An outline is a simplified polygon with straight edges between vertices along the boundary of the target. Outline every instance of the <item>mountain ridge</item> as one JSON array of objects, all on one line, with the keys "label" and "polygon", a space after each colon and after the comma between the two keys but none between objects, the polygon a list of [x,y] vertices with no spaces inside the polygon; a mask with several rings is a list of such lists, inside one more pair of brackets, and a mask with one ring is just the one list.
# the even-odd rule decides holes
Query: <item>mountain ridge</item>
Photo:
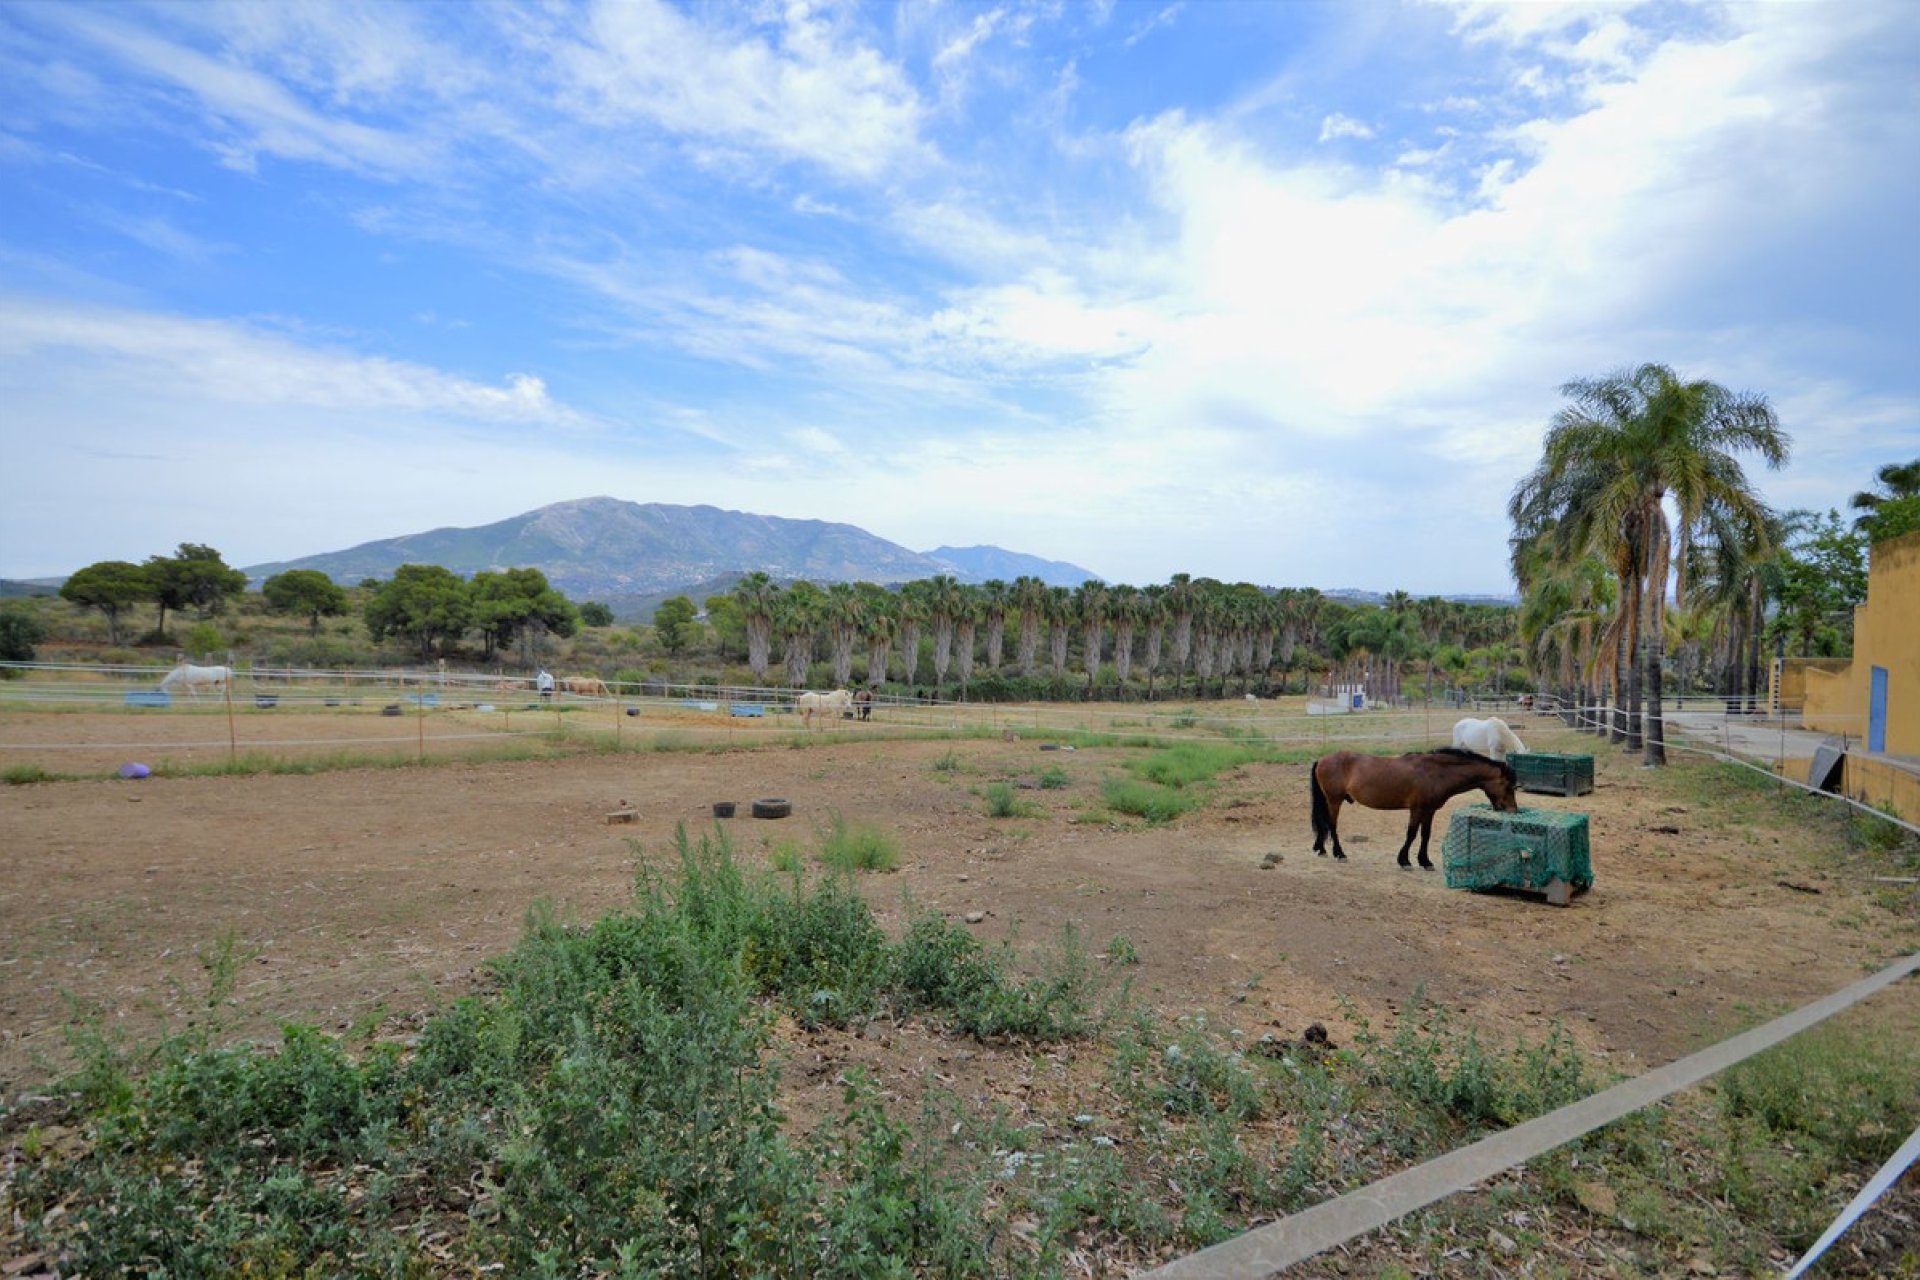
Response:
[{"label": "mountain ridge", "polygon": [[[677,593],[728,576],[760,571],[778,580],[805,579],[821,582],[868,580],[885,585],[949,574],[974,583],[996,575],[912,550],[847,523],[768,516],[703,505],[644,503],[600,496],[555,503],[481,526],[449,526],[362,543],[344,549],[244,567],[251,583],[293,568],[318,569],[341,583],[388,576],[405,563],[435,563],[463,576],[518,567],[539,567],[555,587],[575,600],[601,599],[620,612],[623,604]],[[985,548],[1009,562],[1089,575],[1074,566],[995,548]]]}]

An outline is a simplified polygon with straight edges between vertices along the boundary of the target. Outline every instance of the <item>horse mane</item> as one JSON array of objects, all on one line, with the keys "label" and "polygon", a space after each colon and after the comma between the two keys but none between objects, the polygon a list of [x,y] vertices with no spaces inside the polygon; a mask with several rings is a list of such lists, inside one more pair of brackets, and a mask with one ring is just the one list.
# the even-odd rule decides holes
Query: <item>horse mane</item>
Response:
[{"label": "horse mane", "polygon": [[1505,761],[1497,761],[1487,756],[1465,749],[1448,746],[1432,749],[1428,751],[1406,753],[1410,755],[1432,755],[1453,757],[1461,760],[1496,766],[1508,780],[1517,782],[1517,775],[1513,766]]}]

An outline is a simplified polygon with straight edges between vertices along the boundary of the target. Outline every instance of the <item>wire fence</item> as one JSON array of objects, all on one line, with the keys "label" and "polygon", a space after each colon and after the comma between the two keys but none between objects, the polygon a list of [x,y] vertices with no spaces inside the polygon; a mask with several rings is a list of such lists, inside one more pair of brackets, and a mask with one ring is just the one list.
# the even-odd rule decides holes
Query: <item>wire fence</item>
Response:
[{"label": "wire fence", "polygon": [[[0,663],[14,678],[0,681],[0,760],[32,753],[265,751],[299,753],[332,748],[388,748],[410,736],[419,750],[519,738],[607,740],[626,747],[746,744],[796,735],[919,736],[934,733],[1036,737],[1111,736],[1162,743],[1222,738],[1290,750],[1327,749],[1387,750],[1446,744],[1460,715],[1496,711],[1523,720],[1525,710],[1513,699],[1344,707],[1330,715],[1319,699],[1204,699],[1176,696],[1153,702],[996,703],[873,694],[870,703],[808,716],[796,705],[801,689],[705,683],[610,682],[588,677],[561,678],[545,693],[532,677],[423,668],[370,670],[242,668],[219,687],[160,690],[161,671],[153,667]],[[103,737],[103,721],[120,729]]]}]

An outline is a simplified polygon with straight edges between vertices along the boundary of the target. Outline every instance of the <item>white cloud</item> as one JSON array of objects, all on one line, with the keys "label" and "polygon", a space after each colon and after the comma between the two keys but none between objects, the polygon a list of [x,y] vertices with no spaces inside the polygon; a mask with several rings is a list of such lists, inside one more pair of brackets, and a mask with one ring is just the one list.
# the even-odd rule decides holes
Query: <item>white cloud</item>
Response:
[{"label": "white cloud", "polygon": [[610,127],[637,120],[651,121],[674,134],[737,145],[791,159],[811,161],[841,176],[873,180],[898,166],[922,163],[930,153],[918,134],[924,109],[910,81],[897,65],[801,3],[788,7],[778,22],[750,30],[723,30],[701,24],[658,0],[595,4],[582,37],[559,37],[552,50],[562,105],[599,126]]},{"label": "white cloud", "polygon": [[1369,139],[1375,136],[1375,130],[1364,122],[1342,114],[1336,113],[1327,116],[1323,119],[1318,138],[1321,143],[1342,138]]},{"label": "white cloud", "polygon": [[106,11],[81,8],[54,10],[64,29],[159,80],[193,96],[203,113],[220,124],[226,136],[208,142],[230,166],[251,171],[262,153],[391,177],[418,172],[431,163],[431,147],[416,138],[321,112],[308,107],[276,79],[229,60],[217,58],[103,15]]},{"label": "white cloud", "polygon": [[107,381],[159,399],[191,398],[218,405],[259,407],[296,406],[334,411],[401,411],[469,418],[480,421],[575,425],[585,421],[577,413],[551,399],[541,378],[514,372],[496,387],[409,362],[310,347],[241,324],[0,295],[0,368],[19,380],[31,366],[33,386],[42,394],[83,384],[97,390]]}]

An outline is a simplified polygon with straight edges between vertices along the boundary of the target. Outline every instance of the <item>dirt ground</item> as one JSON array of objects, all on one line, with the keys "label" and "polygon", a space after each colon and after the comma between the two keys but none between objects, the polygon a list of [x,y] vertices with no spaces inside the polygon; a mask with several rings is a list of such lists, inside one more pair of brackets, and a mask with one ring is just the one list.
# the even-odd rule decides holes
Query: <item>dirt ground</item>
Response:
[{"label": "dirt ground", "polygon": [[[242,1029],[263,1035],[287,1018],[336,1029],[430,1009],[473,987],[480,961],[511,946],[532,903],[544,898],[588,918],[625,899],[637,861],[668,858],[675,824],[711,830],[714,801],[737,801],[742,816],[724,822],[743,858],[760,859],[780,840],[813,848],[816,827],[837,811],[895,834],[905,855],[899,871],[861,877],[882,918],[897,924],[906,899],[959,916],[982,912],[981,933],[1043,946],[1072,921],[1096,953],[1120,933],[1138,950],[1134,996],[1171,1016],[1199,1012],[1255,1035],[1325,1022],[1338,1039],[1352,1031],[1342,1006],[1385,1026],[1417,988],[1502,1039],[1538,1039],[1555,1019],[1626,1074],[1672,1058],[1753,1015],[1827,994],[1920,942],[1910,887],[1880,885],[1811,832],[1763,825],[1736,800],[1716,799],[1680,769],[1656,775],[1599,746],[1599,790],[1578,799],[1526,796],[1526,804],[1589,813],[1596,886],[1564,910],[1524,898],[1447,891],[1440,872],[1400,871],[1393,863],[1404,816],[1348,808],[1341,826],[1352,859],[1345,865],[1311,855],[1306,764],[1248,766],[1222,780],[1209,806],[1160,828],[1113,818],[1098,806],[1100,782],[1138,750],[1041,751],[1033,741],[854,741],[817,745],[252,776],[58,782],[0,788],[0,1096],[9,1100],[42,1084],[61,1064],[70,995],[136,1037],[189,1010],[206,989],[199,956],[227,929],[252,953],[235,992]],[[1030,778],[1056,763],[1071,780],[1064,790],[1022,790],[1039,817],[991,819],[979,794],[989,782]],[[1593,739],[1535,728],[1534,749],[1596,751]],[[790,798],[795,815],[776,822],[744,816],[754,797]],[[910,1033],[888,1042],[904,1072],[933,1050]],[[108,733],[116,716],[61,715],[64,733]],[[21,741],[22,726],[32,715],[0,717],[0,741]],[[1890,992],[1894,1018],[1912,1020],[1911,1000]],[[607,821],[625,803],[638,812],[631,825]]]}]

